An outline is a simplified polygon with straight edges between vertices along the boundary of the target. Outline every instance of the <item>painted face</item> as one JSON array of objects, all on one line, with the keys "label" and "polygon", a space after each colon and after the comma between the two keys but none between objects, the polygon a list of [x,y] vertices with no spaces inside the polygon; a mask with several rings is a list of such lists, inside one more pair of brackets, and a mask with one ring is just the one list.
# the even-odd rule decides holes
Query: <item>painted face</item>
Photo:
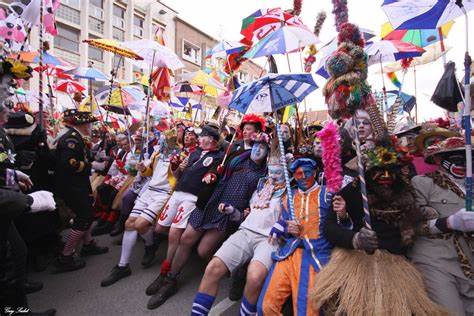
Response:
[{"label": "painted face", "polygon": [[199,139],[199,145],[203,151],[204,150],[207,151],[207,150],[211,150],[215,145],[215,139],[210,136],[199,136],[198,141]]},{"label": "painted face", "polygon": [[285,142],[289,141],[291,136],[290,134],[290,130],[288,126],[286,125],[281,125],[282,140]]},{"label": "painted face", "polygon": [[404,147],[408,148],[409,152],[411,153],[415,153],[417,150],[415,143],[415,139],[417,135],[416,133],[409,133],[399,138],[399,144]]},{"label": "painted face", "polygon": [[197,135],[192,132],[186,132],[184,138],[184,143],[185,147],[194,146],[197,142]]},{"label": "painted face", "polygon": [[251,124],[245,124],[242,131],[242,134],[244,142],[249,142],[252,140],[252,136],[257,132],[257,130],[255,126]]},{"label": "painted face", "polygon": [[261,162],[266,158],[268,151],[268,147],[266,144],[260,143],[255,143],[252,147],[250,157],[253,161],[257,163]]},{"label": "painted face", "polygon": [[466,165],[465,156],[461,154],[454,154],[452,155],[447,157],[443,160],[441,164],[442,168],[449,172],[452,176],[458,179],[461,179],[465,177],[466,170],[465,163]]},{"label": "painted face", "polygon": [[386,187],[390,187],[395,182],[396,178],[396,174],[392,171],[388,169],[378,169],[371,173],[372,179],[373,181],[378,183],[381,186]]},{"label": "painted face", "polygon": [[321,141],[319,138],[315,138],[314,142],[313,143],[313,153],[315,157],[320,158],[322,157],[322,152],[323,152],[322,148]]},{"label": "painted face", "polygon": [[359,135],[361,141],[364,141],[369,138],[369,137],[372,133],[372,126],[369,119],[365,117],[359,117],[355,119],[356,123],[356,127],[358,131]]},{"label": "painted face", "polygon": [[308,190],[310,188],[314,185],[315,181],[316,170],[315,170],[308,166],[303,165],[297,168],[293,175],[297,183],[298,187],[299,188],[304,191]]},{"label": "painted face", "polygon": [[2,126],[8,122],[9,115],[10,111],[8,107],[4,106],[3,106],[1,111],[0,114],[0,126]]},{"label": "painted face", "polygon": [[284,183],[284,171],[282,166],[280,165],[268,165],[268,176],[271,180],[273,184],[280,184]]}]

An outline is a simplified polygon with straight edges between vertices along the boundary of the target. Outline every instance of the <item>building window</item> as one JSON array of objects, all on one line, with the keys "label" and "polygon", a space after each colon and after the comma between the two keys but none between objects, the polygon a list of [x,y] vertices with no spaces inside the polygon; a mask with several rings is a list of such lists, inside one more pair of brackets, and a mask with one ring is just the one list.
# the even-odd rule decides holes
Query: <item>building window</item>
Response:
[{"label": "building window", "polygon": [[198,65],[201,65],[201,48],[183,39],[182,52],[182,58],[188,61]]},{"label": "building window", "polygon": [[90,0],[89,5],[89,15],[97,19],[98,19],[102,20],[104,18],[103,5],[103,0]]},{"label": "building window", "polygon": [[61,49],[77,54],[79,54],[79,41],[80,31],[74,28],[61,24],[57,24],[58,35],[54,39],[54,46]]},{"label": "building window", "polygon": [[144,30],[143,28],[144,24],[144,20],[142,17],[135,15],[134,14],[133,23],[133,33],[134,37],[139,38],[137,39],[143,38],[144,34]]},{"label": "building window", "polygon": [[114,27],[113,28],[113,39],[120,41],[124,41],[125,39],[125,31],[121,29]]},{"label": "building window", "polygon": [[126,10],[122,7],[118,6],[114,4],[113,9],[113,26],[121,29],[125,29],[125,19],[124,21],[125,16],[125,12]]},{"label": "building window", "polygon": [[[97,48],[92,46],[93,45],[88,45],[88,55],[89,59],[91,59],[95,62],[103,62],[103,57],[104,55],[103,50]],[[98,37],[91,34],[89,34],[89,39],[97,39]]]},{"label": "building window", "polygon": [[79,9],[80,9],[80,0],[62,0],[61,3],[61,5],[66,5],[72,8]]},{"label": "building window", "polygon": [[91,16],[90,15],[88,20],[89,22],[89,27],[91,31],[102,34],[104,33],[104,22]]},{"label": "building window", "polygon": [[60,5],[58,10],[56,14],[57,17],[73,23],[77,25],[80,25],[80,11],[66,5]]}]

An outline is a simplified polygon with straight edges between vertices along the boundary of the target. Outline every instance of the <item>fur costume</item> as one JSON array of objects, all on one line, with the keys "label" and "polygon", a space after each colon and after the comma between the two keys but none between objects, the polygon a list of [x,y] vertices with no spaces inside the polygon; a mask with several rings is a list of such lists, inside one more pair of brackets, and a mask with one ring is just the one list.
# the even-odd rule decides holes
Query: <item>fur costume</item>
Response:
[{"label": "fur costume", "polygon": [[[349,244],[333,240],[334,234],[345,234],[348,230],[341,226],[335,230],[326,232],[330,241],[343,248],[337,248],[332,252],[331,260],[318,275],[318,280],[312,293],[312,302],[315,308],[320,308],[328,315],[448,315],[443,309],[428,298],[423,282],[422,276],[417,270],[404,256],[408,248],[414,242],[416,225],[423,217],[420,210],[416,206],[413,192],[408,178],[401,173],[401,167],[411,159],[408,153],[401,148],[395,147],[396,139],[387,139],[382,143],[378,143],[374,150],[364,152],[368,198],[371,214],[372,229],[376,232],[379,243],[378,248],[372,256],[361,250],[354,250],[352,245],[353,235],[349,234]],[[360,216],[356,216],[350,205],[347,210],[355,231],[361,228],[363,215],[361,204],[357,206]],[[393,183],[388,186],[378,184],[377,172],[388,172],[392,174]],[[355,198],[349,201],[351,205],[357,203]],[[342,190],[351,190],[350,186]],[[357,188],[357,180],[353,183]],[[344,198],[344,193],[340,193]]]}]

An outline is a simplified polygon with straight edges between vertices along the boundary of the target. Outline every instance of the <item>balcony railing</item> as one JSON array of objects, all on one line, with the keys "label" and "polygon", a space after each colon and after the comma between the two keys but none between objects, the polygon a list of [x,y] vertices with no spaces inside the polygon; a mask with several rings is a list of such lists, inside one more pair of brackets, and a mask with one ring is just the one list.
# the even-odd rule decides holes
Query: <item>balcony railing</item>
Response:
[{"label": "balcony railing", "polygon": [[80,25],[80,11],[69,7],[65,5],[61,5],[58,10],[56,14],[57,17],[68,21],[73,23],[77,25]]}]

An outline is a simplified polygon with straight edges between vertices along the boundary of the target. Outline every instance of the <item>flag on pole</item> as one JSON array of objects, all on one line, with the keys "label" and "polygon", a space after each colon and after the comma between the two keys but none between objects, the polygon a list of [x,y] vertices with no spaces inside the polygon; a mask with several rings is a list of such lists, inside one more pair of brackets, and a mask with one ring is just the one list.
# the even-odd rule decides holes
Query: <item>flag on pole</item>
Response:
[{"label": "flag on pole", "polygon": [[290,106],[286,106],[284,112],[283,116],[282,121],[283,124],[287,123],[289,119],[290,118],[296,113],[296,109],[294,105],[288,105]]},{"label": "flag on pole", "polygon": [[397,77],[395,73],[396,72],[390,72],[388,73],[387,74],[388,78],[389,78],[393,85],[394,85],[399,89],[401,89],[402,85],[398,78]]}]

